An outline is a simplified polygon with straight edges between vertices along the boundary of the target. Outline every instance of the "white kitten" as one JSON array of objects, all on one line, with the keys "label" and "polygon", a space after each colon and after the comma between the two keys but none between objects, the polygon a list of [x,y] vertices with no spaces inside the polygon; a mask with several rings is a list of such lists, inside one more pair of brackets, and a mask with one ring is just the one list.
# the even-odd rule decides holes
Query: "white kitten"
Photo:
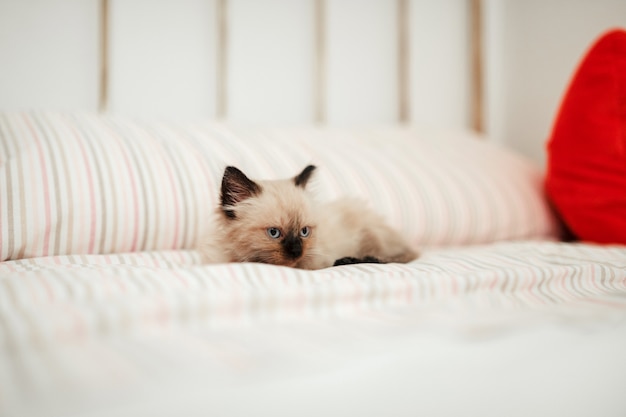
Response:
[{"label": "white kitten", "polygon": [[375,262],[394,262],[405,263],[416,259],[418,254],[397,231],[387,225],[379,215],[365,207],[364,202],[354,199],[342,199],[318,205],[306,189],[306,185],[316,167],[309,165],[300,174],[290,179],[267,181],[253,181],[235,167],[227,167],[222,178],[220,205],[214,214],[212,229],[201,242],[198,248],[206,262],[260,262],[306,269],[319,269],[346,263]]}]

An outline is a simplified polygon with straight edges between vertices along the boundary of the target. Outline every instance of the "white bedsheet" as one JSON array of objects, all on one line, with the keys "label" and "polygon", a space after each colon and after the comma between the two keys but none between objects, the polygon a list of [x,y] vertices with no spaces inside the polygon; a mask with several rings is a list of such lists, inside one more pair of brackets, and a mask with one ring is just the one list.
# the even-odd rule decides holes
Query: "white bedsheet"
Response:
[{"label": "white bedsheet", "polygon": [[80,255],[30,259],[0,263],[0,416],[219,416],[238,415],[300,416],[343,415],[438,416],[458,415],[503,416],[626,416],[626,248],[544,242],[512,242],[483,246],[425,251],[420,259],[408,265],[355,265],[310,272],[257,264],[201,265],[195,252],[179,251],[110,255]]}]

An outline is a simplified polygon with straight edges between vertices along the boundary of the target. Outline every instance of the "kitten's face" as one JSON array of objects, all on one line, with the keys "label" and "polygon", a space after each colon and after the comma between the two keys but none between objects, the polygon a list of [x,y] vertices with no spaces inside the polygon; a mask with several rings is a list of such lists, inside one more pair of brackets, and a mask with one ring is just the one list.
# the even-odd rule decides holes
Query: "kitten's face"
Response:
[{"label": "kitten's face", "polygon": [[293,179],[272,181],[252,181],[236,168],[227,167],[222,182],[220,209],[223,217],[223,227],[231,259],[240,262],[258,262],[297,267],[305,264],[308,257],[312,255],[315,241],[316,223],[309,196],[305,189],[306,184],[315,167],[309,166]]}]

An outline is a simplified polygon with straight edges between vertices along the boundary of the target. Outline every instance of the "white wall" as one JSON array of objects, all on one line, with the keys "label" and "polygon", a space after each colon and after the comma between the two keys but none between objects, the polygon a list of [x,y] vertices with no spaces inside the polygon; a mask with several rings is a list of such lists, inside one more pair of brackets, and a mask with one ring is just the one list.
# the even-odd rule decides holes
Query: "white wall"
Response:
[{"label": "white wall", "polygon": [[215,20],[215,1],[199,0],[179,0],[173,1],[151,0],[110,0],[110,70],[109,109],[116,112],[144,115],[200,117],[215,114],[215,101],[212,93],[215,88],[216,37],[212,25]]},{"label": "white wall", "polygon": [[506,144],[541,162],[545,161],[545,141],[549,135],[560,101],[581,58],[599,34],[612,27],[626,28],[626,0],[487,0],[487,48],[489,55],[487,63],[488,89],[488,132],[496,140]]},{"label": "white wall", "polygon": [[0,0],[0,109],[17,108],[30,108],[95,109],[98,98],[97,84],[98,80],[98,33],[97,26],[98,0]]},{"label": "white wall", "polygon": [[313,113],[313,18],[313,2],[306,0],[265,0],[261,1],[239,0],[229,0],[229,42],[227,114],[231,120],[238,122],[261,123],[273,122],[282,123],[305,123],[310,121]]},{"label": "white wall", "polygon": [[[580,56],[599,33],[612,26],[626,27],[626,0],[485,0],[487,131],[491,137],[543,162],[544,144],[561,96]],[[216,0],[111,0],[109,110],[133,115],[175,118],[213,118],[216,113]],[[99,39],[99,0],[0,0],[0,110],[31,108],[96,111],[98,103]],[[295,124],[314,122],[313,96],[314,65],[313,0],[229,0],[228,74],[228,118],[237,122]],[[326,106],[328,123],[339,125],[396,123],[398,114],[396,22],[396,0],[326,0],[328,48]],[[468,0],[410,0],[410,113],[412,124],[465,127],[469,124]]]},{"label": "white wall", "polygon": [[411,40],[411,119],[413,123],[441,126],[470,126],[470,77],[469,2],[462,0],[412,0],[410,21],[412,25]]}]

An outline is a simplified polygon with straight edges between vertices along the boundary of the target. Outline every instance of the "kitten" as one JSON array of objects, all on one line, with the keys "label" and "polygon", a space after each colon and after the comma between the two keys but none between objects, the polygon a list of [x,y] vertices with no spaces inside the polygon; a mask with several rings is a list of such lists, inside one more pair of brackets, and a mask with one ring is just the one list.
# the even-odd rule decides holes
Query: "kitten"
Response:
[{"label": "kitten", "polygon": [[306,188],[316,166],[309,165],[294,178],[269,181],[253,181],[237,168],[230,166],[226,168],[222,179],[220,203],[214,215],[212,230],[198,246],[205,261],[211,263],[234,262],[259,262],[305,269],[319,269],[341,264],[367,262],[398,262],[405,263],[416,259],[418,255],[399,233],[386,224],[379,215],[365,208],[362,201],[347,198],[324,204],[317,204]]}]

